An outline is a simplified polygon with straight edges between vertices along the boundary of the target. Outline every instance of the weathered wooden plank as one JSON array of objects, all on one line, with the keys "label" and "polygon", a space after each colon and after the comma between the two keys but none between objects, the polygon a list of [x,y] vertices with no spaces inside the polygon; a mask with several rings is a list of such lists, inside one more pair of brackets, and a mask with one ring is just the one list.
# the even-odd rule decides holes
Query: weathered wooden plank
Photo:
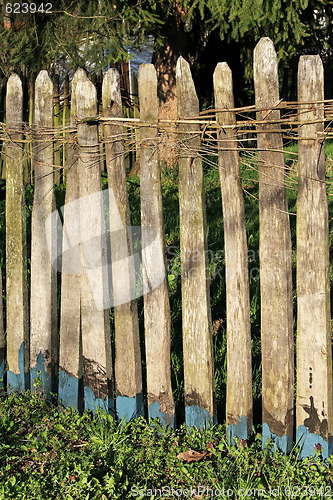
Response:
[{"label": "weathered wooden plank", "polygon": [[[112,270],[113,298],[115,329],[115,374],[116,408],[117,416],[120,421],[143,415],[143,403],[141,361],[139,329],[136,296],[135,269],[134,268],[130,214],[126,182],[126,174],[124,158],[123,128],[122,124],[111,124],[104,127],[106,161],[108,177]],[[102,88],[103,116],[114,117],[122,117],[122,105],[120,89],[120,77],[118,72],[115,68],[111,68],[104,77]]]},{"label": "weathered wooden plank", "polygon": [[6,144],[6,298],[7,328],[7,388],[16,391],[23,391],[29,387],[29,338],[28,309],[27,272],[26,239],[25,193],[24,186],[22,145],[15,141],[22,141],[22,84],[20,78],[13,73],[7,83],[6,108],[6,118],[7,132],[12,140]]},{"label": "weathered wooden plank", "polygon": [[[104,302],[108,298],[106,233],[100,170],[98,134],[97,124],[78,123],[78,178],[80,202],[80,247],[81,260],[84,272],[80,275],[80,295],[84,398],[84,408],[94,411],[99,407],[109,410],[109,382],[112,376],[111,346],[109,308]],[[97,102],[96,89],[87,77],[84,71],[78,71],[76,90],[77,96],[77,117],[80,119],[97,116]]]},{"label": "weathered wooden plank", "polygon": [[[329,233],[327,196],[326,194],[324,141],[317,134],[324,131],[324,123],[306,124],[307,121],[324,119],[324,108],[322,104],[301,104],[299,108],[299,121],[305,123],[299,126],[299,148],[297,218],[297,368],[296,437],[301,450],[301,457],[311,456],[321,446],[323,456],[327,458],[333,451],[332,360],[330,314]],[[298,71],[298,101],[324,100],[324,83],[323,66],[319,56],[301,56]]]},{"label": "weathered wooden plank", "polygon": [[[77,410],[82,408],[83,401],[79,383],[82,379],[82,352],[80,306],[80,272],[82,272],[82,266],[78,264],[80,256],[77,244],[79,237],[79,212],[77,199],[79,198],[77,149],[72,145],[67,149],[66,162],[66,188],[65,205],[63,209],[63,237],[61,271],[61,294],[60,327],[59,368],[59,388],[58,397],[66,407],[71,407]],[[75,73],[72,83],[71,109],[70,124],[72,128],[76,127],[77,113],[77,89],[79,73]]]},{"label": "weathered wooden plank", "polygon": [[2,275],[1,264],[0,266],[0,287],[1,291],[0,298],[0,388],[4,389],[4,379],[5,359],[5,347],[4,326],[3,310],[2,289]]},{"label": "weathered wooden plank", "polygon": [[[252,397],[251,333],[248,258],[248,252],[245,221],[244,201],[242,188],[239,155],[237,148],[237,139],[233,130],[223,128],[224,125],[231,125],[236,123],[236,118],[233,112],[217,113],[217,122],[221,127],[218,135],[219,167],[222,197],[226,270],[227,343],[227,387],[226,410],[227,436],[232,444],[235,438],[247,440],[251,432],[253,408]],[[219,63],[215,70],[213,79],[214,83],[215,108],[234,108],[232,73],[227,63]]]},{"label": "weathered wooden plank", "polygon": [[[180,124],[179,130],[180,149],[182,153],[179,162],[180,239],[182,282],[182,318],[185,394],[185,418],[187,427],[195,426],[199,428],[210,425],[216,420],[215,388],[214,379],[212,341],[212,335],[207,248],[207,237],[202,162],[199,152],[200,146],[200,129],[198,125],[190,124]],[[176,74],[177,78],[178,117],[183,118],[199,115],[199,104],[191,74],[189,65],[181,56],[177,62]],[[186,132],[198,131],[198,136]]]},{"label": "weathered wooden plank", "polygon": [[277,58],[273,43],[269,38],[262,38],[254,50],[254,77],[256,106],[260,108],[273,108],[271,112],[262,111],[257,113],[257,120],[267,120],[267,124],[257,126],[261,133],[257,136],[258,154],[259,187],[260,245],[259,251],[260,261],[261,323],[262,355],[263,446],[270,437],[279,450],[287,452],[292,448],[293,425],[293,401],[294,377],[292,278],[292,261],[290,228],[285,183],[285,170],[282,135],[278,133],[270,133],[270,129],[278,129],[277,125],[268,122],[279,119],[280,112],[273,109],[279,100],[279,90]]},{"label": "weathered wooden plank", "polygon": [[[165,241],[160,164],[158,154],[159,150],[157,125],[159,108],[157,94],[157,78],[155,69],[152,64],[144,64],[140,66],[138,79],[141,125],[147,125],[140,128],[141,149],[140,154],[141,219],[142,231],[142,256],[143,276],[148,289],[144,296],[144,311],[145,341],[147,376],[148,414],[149,418],[159,418],[162,424],[166,426],[175,426],[175,408],[172,391],[171,380],[171,326],[170,309],[165,250]],[[152,230],[157,233],[155,239],[151,243],[152,235]]]},{"label": "weathered wooden plank", "polygon": [[42,383],[41,387],[47,395],[55,392],[57,387],[58,356],[57,335],[57,278],[56,271],[51,264],[49,249],[53,245],[57,245],[57,231],[52,226],[52,220],[49,216],[55,209],[55,200],[53,184],[53,144],[48,134],[43,133],[43,129],[49,130],[53,128],[53,84],[46,71],[44,70],[39,73],[35,83],[34,124],[36,129],[34,151],[35,185],[31,227],[31,272],[30,325],[30,365],[31,387],[33,391],[37,377],[40,377]]}]

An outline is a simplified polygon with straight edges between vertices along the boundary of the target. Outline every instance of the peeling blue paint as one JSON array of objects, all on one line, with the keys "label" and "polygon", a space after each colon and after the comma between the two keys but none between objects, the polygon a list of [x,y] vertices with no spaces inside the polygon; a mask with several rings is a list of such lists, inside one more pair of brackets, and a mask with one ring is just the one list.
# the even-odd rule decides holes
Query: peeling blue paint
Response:
[{"label": "peeling blue paint", "polygon": [[7,390],[10,394],[10,392],[24,392],[27,388],[27,375],[24,371],[24,340],[21,344],[18,355],[19,372],[20,373],[16,374],[9,370],[7,372]]},{"label": "peeling blue paint", "polygon": [[140,416],[144,416],[144,410],[143,395],[144,394],[140,393],[133,397],[123,396],[116,396],[116,412],[117,418],[119,422],[123,421],[128,422],[132,419]]},{"label": "peeling blue paint", "polygon": [[333,437],[328,442],[323,438],[319,435],[310,432],[308,428],[301,424],[297,429],[296,434],[296,440],[297,446],[301,448],[301,450],[298,458],[302,459],[316,455],[316,446],[321,445],[321,454],[323,459],[327,459],[333,452]]},{"label": "peeling blue paint", "polygon": [[74,376],[69,376],[65,370],[59,370],[59,386],[58,399],[61,400],[63,405],[68,408],[73,408],[74,410],[78,410],[79,388],[79,380]]},{"label": "peeling blue paint", "polygon": [[176,424],[175,415],[175,414],[170,415],[166,413],[161,411],[159,402],[155,401],[154,403],[148,406],[148,418],[159,418],[160,421],[163,426],[168,427],[174,428]]},{"label": "peeling blue paint", "polygon": [[292,435],[286,435],[278,436],[270,431],[270,429],[267,423],[263,423],[262,428],[262,448],[264,448],[268,439],[272,440],[272,444],[271,448],[273,452],[277,450],[276,449],[284,453],[289,453],[292,448]]},{"label": "peeling blue paint", "polygon": [[36,384],[38,378],[40,378],[42,383],[40,388],[45,391],[48,396],[52,391],[52,378],[50,374],[45,370],[45,361],[43,357],[42,352],[40,351],[37,358],[37,364],[30,369],[31,389],[33,392],[38,390],[38,384]]},{"label": "peeling blue paint", "polygon": [[108,409],[108,401],[107,399],[103,400],[102,398],[96,398],[96,397],[92,389],[88,386],[84,386],[84,409],[86,410],[90,410],[95,414],[97,409],[100,408],[106,411],[107,413]]},{"label": "peeling blue paint", "polygon": [[185,406],[185,421],[188,428],[192,427],[196,427],[200,429],[208,428],[216,423],[216,416],[214,417],[205,409],[200,407],[196,405]]},{"label": "peeling blue paint", "polygon": [[[235,443],[235,438],[244,440],[248,440],[249,436],[248,431],[248,417],[246,416],[241,416],[237,418],[237,424],[229,424],[227,428],[227,437],[229,445],[234,445]],[[252,428],[252,420],[251,423],[250,428]]]}]

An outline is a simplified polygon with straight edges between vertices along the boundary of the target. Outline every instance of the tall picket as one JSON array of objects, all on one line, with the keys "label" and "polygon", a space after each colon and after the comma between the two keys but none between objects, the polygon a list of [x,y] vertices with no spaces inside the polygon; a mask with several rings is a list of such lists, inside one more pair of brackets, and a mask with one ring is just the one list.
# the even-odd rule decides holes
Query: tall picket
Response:
[{"label": "tall picket", "polygon": [[[321,447],[322,455],[327,458],[333,451],[332,360],[331,335],[329,239],[328,209],[325,178],[325,156],[323,135],[324,129],[324,116],[324,103],[310,104],[299,104],[299,156],[297,214],[297,388],[296,415],[296,438],[302,448],[301,457],[308,457]],[[324,79],[322,62],[319,56],[301,56],[298,71],[298,102],[324,100]]]},{"label": "tall picket", "polygon": [[20,78],[14,73],[8,80],[7,84],[6,107],[6,125],[10,140],[6,144],[6,284],[7,338],[7,388],[14,391],[23,391],[29,387],[29,341],[27,271],[25,198],[22,145],[22,119],[23,104],[22,99],[22,84]]},{"label": "tall picket", "polygon": [[[138,315],[136,297],[136,286],[129,204],[126,182],[126,174],[124,156],[123,125],[117,122],[104,125],[104,133],[106,160],[108,179],[112,270],[113,300],[115,328],[115,374],[116,412],[119,421],[126,421],[144,414],[143,401],[140,345]],[[115,68],[111,68],[104,77],[102,88],[103,117],[122,118],[122,105],[120,89],[120,77],[118,72]]]},{"label": "tall picket", "polygon": [[161,175],[158,152],[159,148],[157,127],[159,110],[157,94],[157,78],[155,69],[152,64],[144,64],[140,66],[138,79],[139,91],[140,117],[142,126],[140,130],[141,149],[140,154],[142,247],[142,259],[144,286],[146,286],[144,297],[144,316],[147,377],[148,417],[153,418],[158,417],[164,426],[175,426],[175,408],[171,384],[171,368],[170,364],[171,340],[171,322],[165,251],[165,237],[162,198]]},{"label": "tall picket", "polygon": [[77,94],[78,144],[78,178],[80,202],[79,207],[80,219],[80,239],[79,246],[83,271],[80,277],[80,298],[83,369],[84,403],[84,408],[95,412],[98,406],[108,410],[111,403],[109,399],[109,386],[112,382],[112,367],[108,291],[106,230],[100,171],[98,131],[95,121],[85,123],[84,119],[97,116],[97,100],[96,89],[83,70],[79,71],[76,90]]},{"label": "tall picket", "polygon": [[[179,196],[180,218],[180,237],[182,285],[182,322],[185,390],[185,418],[187,427],[195,426],[199,428],[213,424],[216,419],[216,410],[212,342],[212,333],[207,249],[207,237],[202,162],[200,154],[200,129],[199,125],[182,123],[179,127],[179,146],[181,153],[179,161]],[[196,93],[189,65],[181,56],[177,62],[176,72],[177,86],[178,115],[179,119],[199,116],[199,103]]]},{"label": "tall picket", "polygon": [[[244,204],[237,139],[235,131],[229,128],[222,128],[226,125],[232,125],[236,123],[236,118],[234,112],[225,111],[217,113],[216,118],[220,127],[218,135],[219,167],[222,195],[226,273],[227,340],[227,383],[226,416],[227,432],[229,440],[234,443],[234,437],[247,440],[251,432],[253,407],[252,402],[251,332],[248,257]],[[231,71],[227,63],[218,63],[214,73],[215,109],[234,108],[234,103]]]},{"label": "tall picket", "polygon": [[57,385],[58,357],[57,304],[57,274],[51,263],[49,248],[57,243],[57,228],[52,226],[52,220],[49,216],[55,209],[55,199],[53,185],[54,180],[53,169],[53,149],[52,136],[48,133],[53,127],[53,84],[46,71],[44,70],[39,73],[35,83],[35,95],[34,118],[35,134],[34,157],[35,185],[31,229],[31,279],[30,320],[30,365],[31,387],[34,391],[36,379],[40,377],[42,382],[42,389],[48,394],[56,392]]},{"label": "tall picket", "polygon": [[[77,410],[82,408],[82,392],[81,388],[82,376],[82,352],[81,329],[80,300],[80,274],[82,270],[77,242],[79,238],[79,213],[77,200],[79,196],[78,175],[78,160],[73,138],[71,145],[66,152],[66,187],[65,206],[62,211],[63,219],[63,237],[62,241],[61,282],[60,329],[59,364],[59,387],[58,396],[64,406]],[[73,76],[72,86],[70,125],[73,130],[76,126],[77,112],[77,89],[80,71]]]},{"label": "tall picket", "polygon": [[[290,451],[292,446],[293,428],[294,359],[293,342],[292,264],[291,239],[285,179],[285,169],[282,134],[275,131],[280,128],[274,121],[280,119],[280,112],[273,109],[279,102],[279,89],[277,59],[273,43],[269,38],[262,38],[255,48],[254,55],[254,76],[256,107],[265,110],[257,112],[257,120],[264,122],[257,125],[258,134],[257,139],[258,154],[260,238],[259,248],[260,264],[262,367],[263,447],[269,437],[276,446],[284,452]],[[274,134],[269,130],[275,130]]]}]

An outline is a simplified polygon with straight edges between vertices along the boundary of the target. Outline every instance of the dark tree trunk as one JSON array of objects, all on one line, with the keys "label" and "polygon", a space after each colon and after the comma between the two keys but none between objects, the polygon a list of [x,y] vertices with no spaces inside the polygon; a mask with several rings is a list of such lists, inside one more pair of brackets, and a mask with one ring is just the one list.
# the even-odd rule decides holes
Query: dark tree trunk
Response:
[{"label": "dark tree trunk", "polygon": [[[186,59],[188,59],[189,34],[184,32],[183,24],[177,16],[170,16],[166,21],[162,29],[162,34],[165,38],[165,42],[161,45],[156,44],[154,49],[153,60],[157,73],[158,83],[159,118],[173,121],[177,120],[177,102],[176,79],[176,65],[178,57],[182,55]],[[173,168],[177,161],[177,140],[173,127],[167,125],[164,130],[163,142],[164,146],[160,151],[160,160],[165,167]]]}]

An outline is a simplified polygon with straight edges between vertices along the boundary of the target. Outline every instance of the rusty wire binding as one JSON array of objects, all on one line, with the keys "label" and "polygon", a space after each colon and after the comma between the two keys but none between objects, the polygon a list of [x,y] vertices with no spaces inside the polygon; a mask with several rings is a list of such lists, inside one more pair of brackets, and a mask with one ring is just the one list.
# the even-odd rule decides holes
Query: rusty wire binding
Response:
[{"label": "rusty wire binding", "polygon": [[[10,135],[20,133],[24,137],[20,140],[15,140],[15,144],[22,148],[25,160],[34,161],[34,149],[25,146],[30,144],[44,143],[46,148],[51,142],[56,149],[72,147],[78,149],[77,134],[78,128],[82,123],[99,127],[99,143],[103,147],[97,152],[95,147],[93,153],[101,162],[105,157],[104,144],[122,141],[124,145],[123,155],[136,152],[144,144],[147,148],[147,139],[143,142],[136,132],[142,127],[158,128],[158,136],[150,142],[153,149],[167,148],[170,137],[177,137],[177,156],[201,156],[210,167],[219,168],[214,159],[223,147],[223,140],[235,142],[235,147],[226,150],[238,150],[241,155],[241,162],[248,169],[257,171],[257,133],[281,133],[285,144],[300,140],[299,133],[300,126],[318,123],[325,123],[324,132],[317,132],[313,140],[322,142],[333,137],[333,99],[301,102],[297,101],[288,102],[281,99],[269,108],[257,108],[253,105],[234,108],[209,109],[201,112],[199,116],[174,120],[161,119],[156,123],[141,122],[139,118],[93,116],[76,121],[76,126],[67,125],[51,128],[30,126],[24,121],[19,129],[8,129],[5,123],[0,122],[1,160],[6,156],[6,143],[13,142]],[[297,171],[295,164],[299,153],[283,150],[291,159],[291,166],[285,165],[287,175],[284,184],[289,189],[297,189]],[[222,126],[216,121],[216,114],[231,112],[237,117],[236,123]],[[124,133],[105,137],[103,131],[105,125],[118,125],[123,124]],[[323,118],[307,121],[299,121],[299,115],[317,109],[323,113]],[[52,170],[69,169],[72,165],[61,165],[51,164]],[[179,126],[190,123],[194,125],[194,130],[181,131]],[[273,120],[271,115],[272,111],[284,111],[282,117]],[[194,147],[192,139],[199,136],[201,140],[201,148]],[[333,160],[328,158],[327,174],[332,170]],[[328,195],[333,195],[329,189],[333,183],[327,175]],[[228,133],[224,139],[223,135],[226,130],[232,130],[233,134]],[[253,196],[244,185],[243,189],[246,193]],[[267,183],[272,180],[267,174]],[[249,180],[243,175],[243,181]],[[252,178],[251,182],[259,182]]]}]

